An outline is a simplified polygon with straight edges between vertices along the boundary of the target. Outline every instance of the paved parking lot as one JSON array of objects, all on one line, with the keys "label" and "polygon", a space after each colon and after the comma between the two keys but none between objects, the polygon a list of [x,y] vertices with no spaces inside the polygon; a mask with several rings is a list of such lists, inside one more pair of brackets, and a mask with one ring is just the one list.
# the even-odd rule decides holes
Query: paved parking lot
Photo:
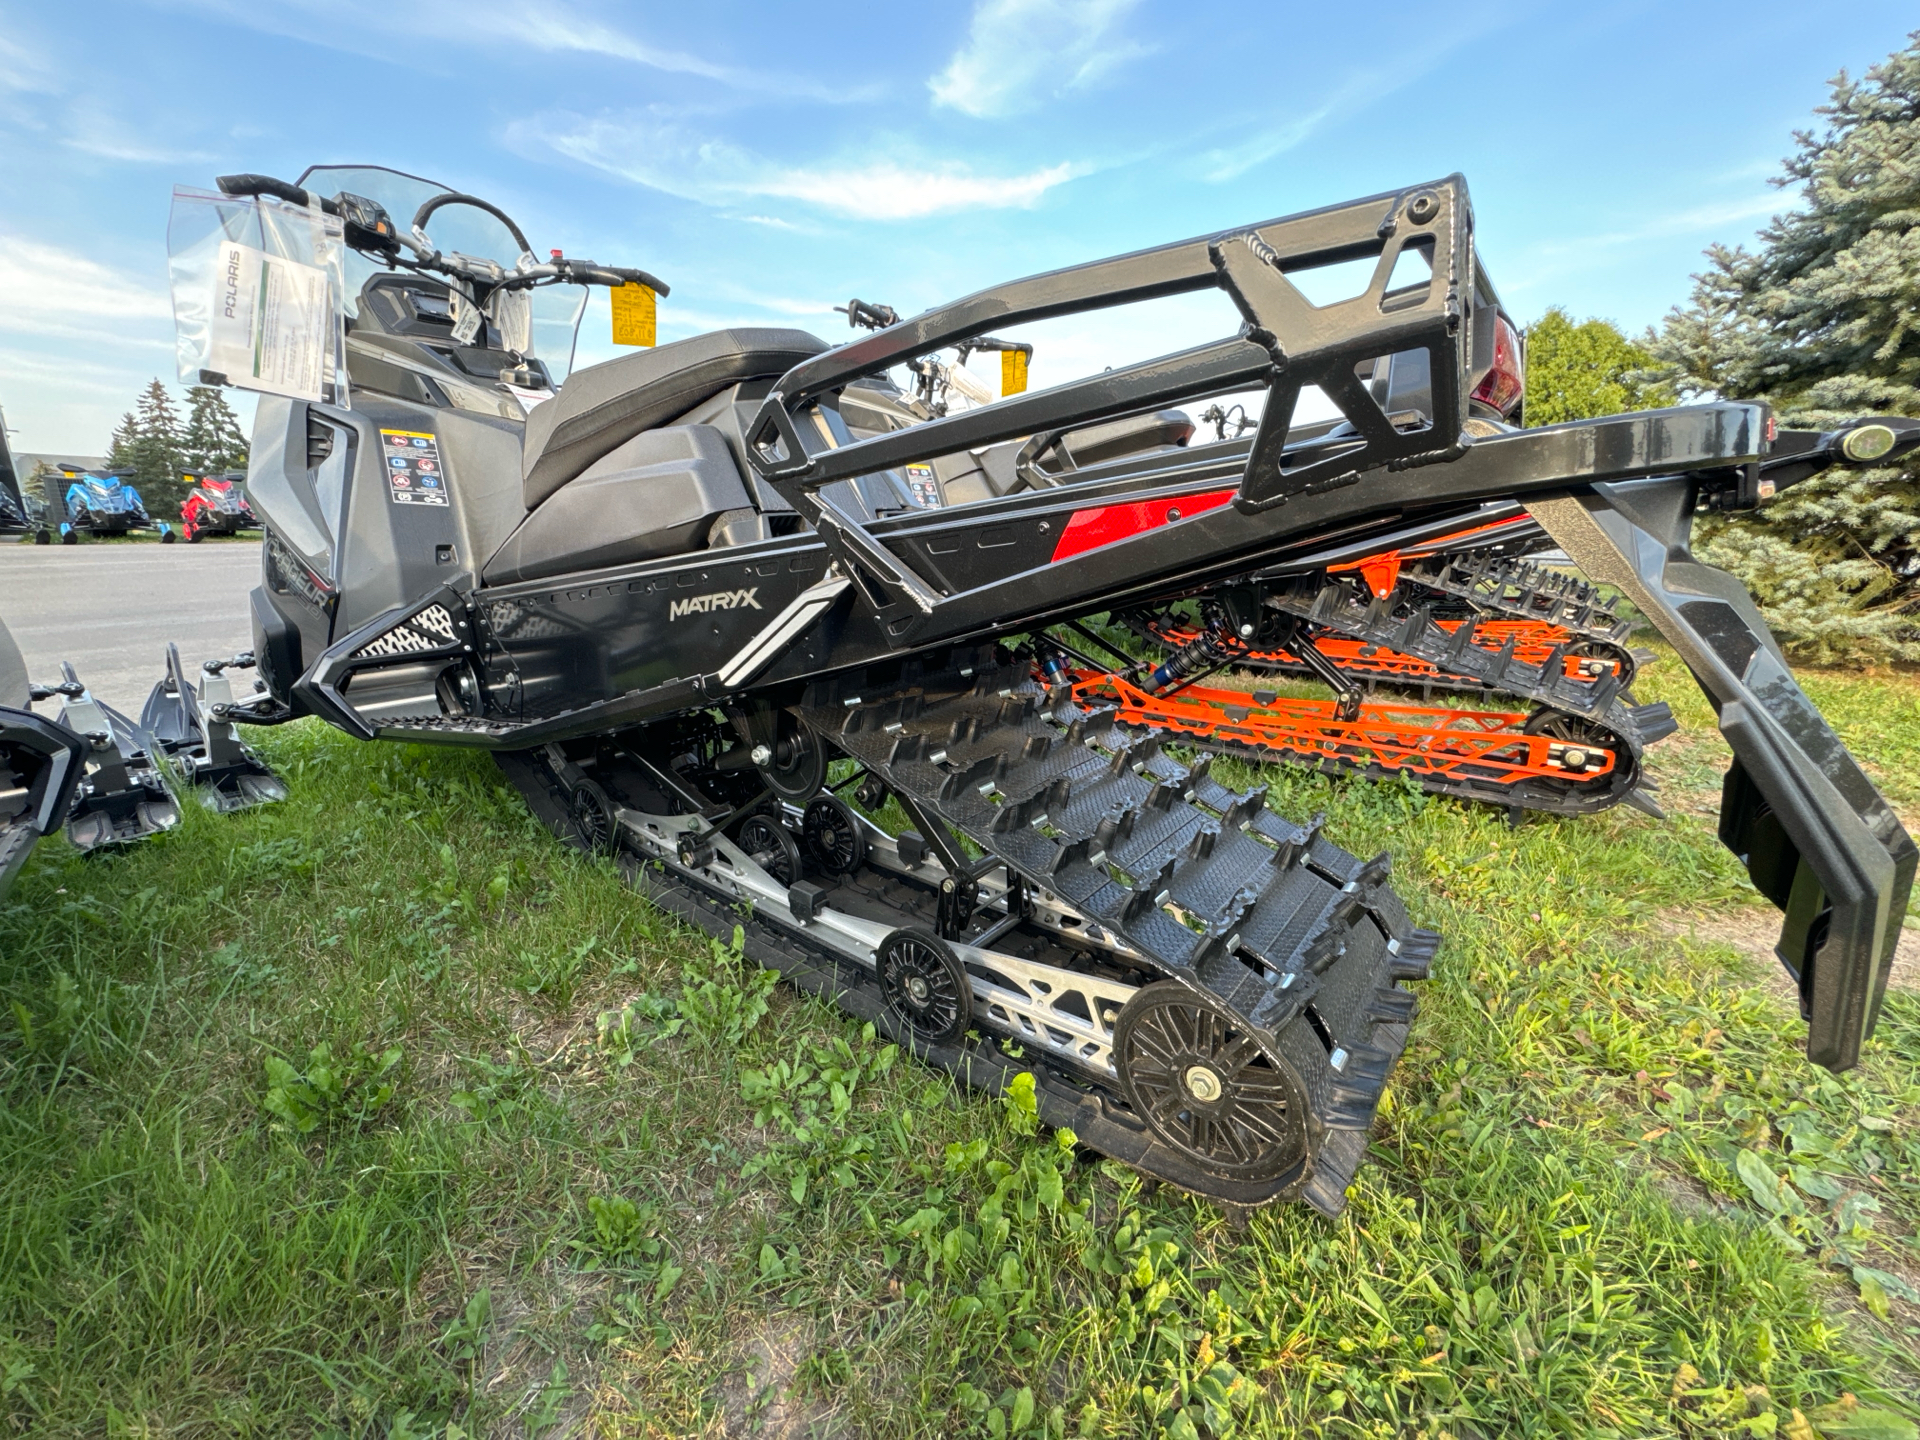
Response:
[{"label": "paved parking lot", "polygon": [[190,671],[203,660],[249,648],[248,592],[259,582],[260,560],[257,542],[227,542],[187,545],[81,543],[75,546],[40,546],[15,542],[0,544],[0,615],[25,656],[31,678],[45,683],[59,679],[59,661],[72,660],[82,680],[104,701],[135,715],[164,668],[166,642],[177,642]]}]

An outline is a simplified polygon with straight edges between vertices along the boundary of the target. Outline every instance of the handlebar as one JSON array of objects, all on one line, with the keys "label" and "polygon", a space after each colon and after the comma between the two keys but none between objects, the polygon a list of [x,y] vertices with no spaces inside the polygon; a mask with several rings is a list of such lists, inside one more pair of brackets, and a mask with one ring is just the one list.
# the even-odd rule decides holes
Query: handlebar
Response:
[{"label": "handlebar", "polygon": [[[662,298],[670,294],[670,287],[646,270],[556,257],[550,264],[530,265],[531,247],[517,224],[499,208],[476,196],[449,192],[429,198],[413,216],[411,238],[367,230],[361,241],[376,240],[379,252],[390,264],[401,243],[415,251],[414,267],[435,269],[502,289],[526,289],[545,279],[618,288],[631,282],[646,285]],[[502,221],[521,250],[521,262],[512,268],[438,251],[422,227],[436,210],[455,203],[473,206]],[[236,198],[270,197],[297,206],[316,206],[325,213],[348,220],[348,243],[354,245],[359,212],[344,212],[338,198],[328,200],[290,183],[269,176],[247,173],[217,177],[216,184],[221,193]]]}]

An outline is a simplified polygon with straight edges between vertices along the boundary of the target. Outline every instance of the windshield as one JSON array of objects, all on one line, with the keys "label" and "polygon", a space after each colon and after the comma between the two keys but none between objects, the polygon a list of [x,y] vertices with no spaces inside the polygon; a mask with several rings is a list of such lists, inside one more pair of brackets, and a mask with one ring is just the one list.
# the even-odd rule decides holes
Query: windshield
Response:
[{"label": "windshield", "polygon": [[[456,192],[436,182],[378,166],[312,166],[296,182],[315,195],[329,199],[343,191],[380,203],[403,233],[407,233],[420,206],[434,196]],[[542,357],[556,385],[565,379],[579,322],[586,300],[586,287],[569,284],[539,287],[531,292],[532,332],[528,355]],[[505,225],[493,216],[470,205],[452,205],[436,211],[427,221],[428,236],[438,250],[493,260],[511,270],[520,260],[520,248]],[[357,318],[359,294],[370,276],[387,268],[350,249],[346,251],[345,270],[348,316]]]}]

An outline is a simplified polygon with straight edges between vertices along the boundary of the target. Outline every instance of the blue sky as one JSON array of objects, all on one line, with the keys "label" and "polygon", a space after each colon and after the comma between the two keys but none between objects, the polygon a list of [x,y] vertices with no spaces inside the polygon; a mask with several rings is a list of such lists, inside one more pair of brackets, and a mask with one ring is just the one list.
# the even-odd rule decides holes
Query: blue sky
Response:
[{"label": "blue sky", "polygon": [[[854,294],[912,311],[1001,279],[1464,171],[1474,193],[1482,253],[1510,309],[1528,321],[1552,303],[1639,329],[1682,300],[1706,243],[1743,240],[1789,199],[1766,183],[1838,69],[1860,72],[1899,46],[1916,19],[1910,3],[1646,0],[1585,4],[1330,5],[1282,0],[978,0],[968,5],[610,4],[584,0],[219,0],[53,5],[0,0],[0,397],[16,450],[94,452],[148,377],[174,375],[163,241],[171,188],[239,169],[293,176],[311,162],[387,163],[493,199],[520,220],[535,246],[650,268],[674,287],[660,314],[663,340],[730,323],[794,324],[836,341],[848,332],[830,307]],[[1143,316],[1036,327],[1036,385],[1230,331],[1231,318],[1199,300],[1162,303]],[[588,314],[581,361],[611,354],[604,316]]]}]

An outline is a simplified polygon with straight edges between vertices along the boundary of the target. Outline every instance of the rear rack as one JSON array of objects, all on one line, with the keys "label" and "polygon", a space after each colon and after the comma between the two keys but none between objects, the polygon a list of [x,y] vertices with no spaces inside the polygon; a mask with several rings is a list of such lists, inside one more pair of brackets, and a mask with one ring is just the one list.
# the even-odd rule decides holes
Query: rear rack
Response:
[{"label": "rear rack", "polygon": [[[1475,317],[1487,291],[1474,257],[1471,209],[1464,178],[1457,174],[1428,184],[1035,276],[982,291],[804,362],[776,383],[747,434],[754,467],[770,482],[832,514],[838,507],[815,492],[828,483],[997,442],[1258,385],[1270,392],[1235,501],[1244,510],[1258,510],[1300,495],[1344,486],[1376,466],[1399,468],[1456,455],[1476,343]],[[861,441],[846,444],[805,413],[856,380],[1005,326],[1208,289],[1226,290],[1245,321],[1238,336]],[[1432,379],[1432,412],[1419,424],[1397,429],[1355,374],[1355,364],[1405,352],[1425,352]],[[1368,257],[1377,260],[1364,293],[1323,307],[1313,306],[1287,273]],[[1318,385],[1358,432],[1283,453],[1300,391]],[[1432,275],[1395,287],[1400,261],[1410,250],[1423,257]]]}]

